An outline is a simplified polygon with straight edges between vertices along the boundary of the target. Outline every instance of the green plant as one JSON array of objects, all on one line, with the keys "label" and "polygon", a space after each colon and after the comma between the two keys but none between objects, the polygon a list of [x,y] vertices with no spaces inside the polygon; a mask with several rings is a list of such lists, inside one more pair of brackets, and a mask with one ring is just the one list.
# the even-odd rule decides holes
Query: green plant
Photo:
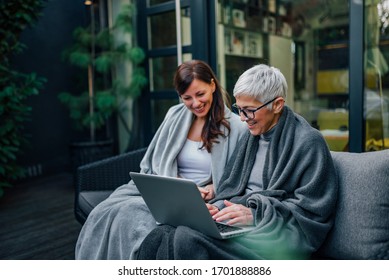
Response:
[{"label": "green plant", "polygon": [[36,75],[36,73],[22,73],[12,69],[12,57],[22,52],[27,47],[19,41],[19,37],[23,30],[34,25],[41,15],[41,11],[46,1],[40,0],[23,0],[5,1],[1,0],[0,3],[0,108],[0,198],[3,194],[4,187],[11,187],[14,181],[21,178],[25,175],[25,170],[17,162],[18,157],[28,141],[23,129],[25,122],[30,120],[30,113],[32,109],[26,102],[29,96],[38,94],[44,83],[45,79]]},{"label": "green plant", "polygon": [[[133,5],[127,5],[123,6],[121,12],[116,18],[115,22],[112,27],[106,27],[100,28],[97,26],[93,16],[93,4],[92,7],[91,25],[87,27],[77,27],[74,31],[74,44],[68,49],[64,50],[64,57],[73,65],[85,70],[84,75],[88,82],[88,87],[76,93],[63,92],[59,94],[60,101],[66,105],[70,111],[70,116],[75,122],[77,128],[89,128],[90,132],[90,141],[95,141],[95,130],[105,125],[108,119],[115,113],[121,114],[125,108],[124,103],[129,98],[134,99],[140,95],[142,88],[146,85],[147,81],[144,71],[141,65],[145,57],[144,51],[140,48],[136,46],[134,38],[133,21],[134,9]],[[129,85],[124,84],[120,79],[116,78],[113,69],[119,63],[124,63],[127,62],[132,62],[132,74]],[[121,31],[121,36],[131,38],[131,42],[117,43],[114,35]]]}]

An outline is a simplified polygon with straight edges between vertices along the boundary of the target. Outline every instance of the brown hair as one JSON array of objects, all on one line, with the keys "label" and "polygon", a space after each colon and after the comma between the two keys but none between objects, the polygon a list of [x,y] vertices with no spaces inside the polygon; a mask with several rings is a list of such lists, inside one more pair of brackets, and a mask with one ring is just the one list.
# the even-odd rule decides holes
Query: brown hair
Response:
[{"label": "brown hair", "polygon": [[210,111],[208,113],[208,117],[202,130],[201,137],[204,146],[210,153],[213,143],[218,143],[217,138],[220,135],[225,136],[220,127],[223,125],[230,131],[230,123],[224,118],[225,110],[224,102],[228,102],[228,96],[220,84],[214,73],[208,64],[199,60],[193,60],[182,63],[178,68],[174,76],[174,86],[179,96],[185,93],[195,78],[211,85],[212,79],[216,86],[213,95],[213,100]]}]

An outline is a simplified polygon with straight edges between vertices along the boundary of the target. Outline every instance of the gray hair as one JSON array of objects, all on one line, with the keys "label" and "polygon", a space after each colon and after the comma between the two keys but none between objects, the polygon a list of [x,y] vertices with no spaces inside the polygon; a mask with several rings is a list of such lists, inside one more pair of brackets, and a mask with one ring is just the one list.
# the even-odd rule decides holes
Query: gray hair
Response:
[{"label": "gray hair", "polygon": [[288,88],[286,80],[284,76],[279,69],[263,64],[259,64],[245,71],[239,78],[235,85],[233,92],[234,97],[245,96],[250,96],[263,103],[267,102],[274,98],[279,97],[283,97],[285,100],[286,98]]}]

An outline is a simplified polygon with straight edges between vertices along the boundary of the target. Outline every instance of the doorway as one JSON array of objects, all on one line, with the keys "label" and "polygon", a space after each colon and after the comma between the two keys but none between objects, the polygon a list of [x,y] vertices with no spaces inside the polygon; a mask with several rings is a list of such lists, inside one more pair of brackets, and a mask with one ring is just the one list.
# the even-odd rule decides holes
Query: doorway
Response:
[{"label": "doorway", "polygon": [[203,0],[192,1],[184,0],[169,1],[163,0],[137,0],[138,16],[138,34],[139,44],[146,52],[146,74],[149,80],[149,86],[142,95],[139,105],[141,109],[139,116],[142,123],[144,143],[149,143],[162,121],[168,109],[179,102],[178,96],[173,87],[173,77],[177,67],[182,61],[193,59],[200,59],[209,63],[215,69],[215,56],[212,52],[215,40],[210,40],[213,36],[215,22],[214,18],[215,2]]}]

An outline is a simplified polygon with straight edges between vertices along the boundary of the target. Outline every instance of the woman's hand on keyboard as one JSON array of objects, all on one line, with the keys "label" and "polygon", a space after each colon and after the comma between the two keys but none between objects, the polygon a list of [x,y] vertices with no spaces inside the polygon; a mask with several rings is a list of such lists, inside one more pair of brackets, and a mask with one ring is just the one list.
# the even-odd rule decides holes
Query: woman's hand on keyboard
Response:
[{"label": "woman's hand on keyboard", "polygon": [[217,222],[222,222],[228,220],[227,223],[229,225],[252,225],[254,224],[254,220],[251,209],[240,204],[235,204],[225,199],[224,203],[226,207],[219,211],[214,214],[213,217]]},{"label": "woman's hand on keyboard", "polygon": [[206,204],[206,205],[211,215],[212,216],[214,216],[218,211],[219,213],[219,209],[214,205],[207,203]]}]

